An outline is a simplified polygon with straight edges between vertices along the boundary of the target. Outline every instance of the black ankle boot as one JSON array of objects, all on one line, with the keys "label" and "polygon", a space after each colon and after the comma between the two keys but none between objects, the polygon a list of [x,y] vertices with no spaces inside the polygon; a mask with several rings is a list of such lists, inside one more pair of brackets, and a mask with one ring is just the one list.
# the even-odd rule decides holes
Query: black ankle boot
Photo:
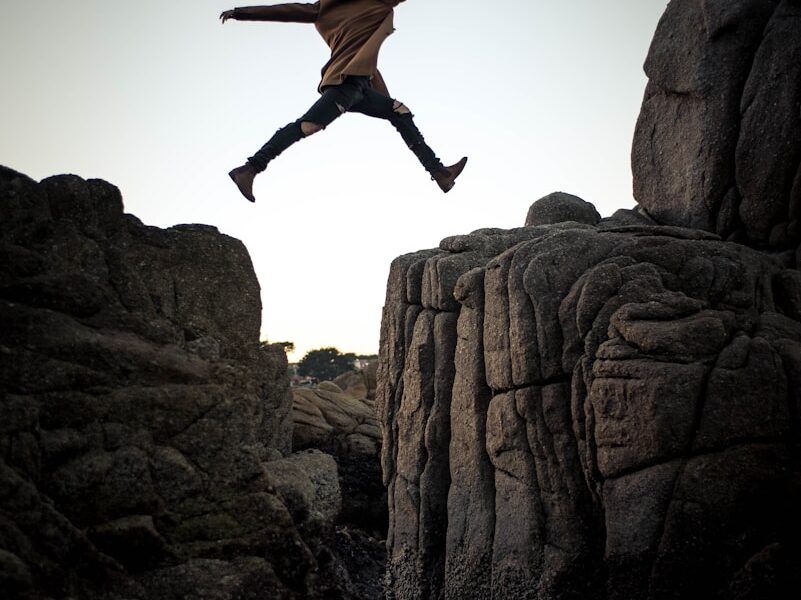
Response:
[{"label": "black ankle boot", "polygon": [[255,202],[255,198],[252,191],[253,182],[257,172],[249,163],[247,163],[230,171],[229,175],[245,198],[251,202]]},{"label": "black ankle boot", "polygon": [[446,193],[452,189],[455,184],[456,178],[460,175],[464,168],[468,159],[464,156],[460,161],[448,167],[443,167],[433,172],[432,173],[432,180],[435,180],[444,193]]}]

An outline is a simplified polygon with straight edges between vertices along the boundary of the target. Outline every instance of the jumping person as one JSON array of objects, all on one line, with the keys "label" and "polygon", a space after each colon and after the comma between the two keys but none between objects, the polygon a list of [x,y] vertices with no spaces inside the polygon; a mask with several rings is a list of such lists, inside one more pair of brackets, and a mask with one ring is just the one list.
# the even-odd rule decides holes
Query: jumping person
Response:
[{"label": "jumping person", "polygon": [[382,42],[393,32],[393,8],[405,0],[320,0],[314,3],[296,3],[238,8],[222,12],[220,18],[224,24],[229,19],[245,21],[268,21],[314,23],[318,31],[331,49],[331,57],[322,70],[322,79],[318,88],[321,96],[301,118],[278,130],[269,141],[241,166],[228,173],[243,195],[255,203],[252,188],[255,176],[265,170],[269,162],[294,143],[325,128],[344,112],[358,112],[369,116],[388,120],[396,129],[423,166],[444,192],[448,192],[466,164],[467,157],[446,168],[426,143],[413,120],[413,115],[404,104],[391,98],[376,65]]}]

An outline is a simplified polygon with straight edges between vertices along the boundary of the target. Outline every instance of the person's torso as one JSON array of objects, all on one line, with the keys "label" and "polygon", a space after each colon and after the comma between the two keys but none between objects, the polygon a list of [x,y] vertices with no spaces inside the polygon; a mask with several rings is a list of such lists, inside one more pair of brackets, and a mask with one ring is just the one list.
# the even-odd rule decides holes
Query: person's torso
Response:
[{"label": "person's torso", "polygon": [[320,7],[315,27],[333,52],[345,46],[349,47],[363,43],[371,36],[393,10],[390,5],[380,0],[320,0]]}]

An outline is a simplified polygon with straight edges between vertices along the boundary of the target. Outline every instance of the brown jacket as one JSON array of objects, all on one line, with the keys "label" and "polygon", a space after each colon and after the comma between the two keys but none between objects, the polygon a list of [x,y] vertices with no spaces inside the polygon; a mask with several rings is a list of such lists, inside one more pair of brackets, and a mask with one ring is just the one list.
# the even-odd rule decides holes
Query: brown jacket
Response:
[{"label": "brown jacket", "polygon": [[342,83],[347,75],[370,76],[373,88],[389,96],[387,88],[377,68],[378,53],[383,42],[393,31],[393,8],[405,0],[320,0],[314,3],[292,3],[269,6],[235,8],[234,19],[241,20],[314,23],[316,28],[331,50],[331,58],[322,69],[322,79],[319,88]]}]

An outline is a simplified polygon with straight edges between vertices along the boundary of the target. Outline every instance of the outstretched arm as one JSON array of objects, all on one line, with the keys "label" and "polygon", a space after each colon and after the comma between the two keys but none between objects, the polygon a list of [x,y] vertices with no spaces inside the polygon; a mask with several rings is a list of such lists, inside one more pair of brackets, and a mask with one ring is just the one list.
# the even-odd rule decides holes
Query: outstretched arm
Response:
[{"label": "outstretched arm", "polygon": [[316,20],[319,9],[319,1],[313,4],[307,3],[291,3],[268,6],[241,7],[222,12],[220,18],[224,24],[229,19],[245,21],[268,21],[314,23]]}]

